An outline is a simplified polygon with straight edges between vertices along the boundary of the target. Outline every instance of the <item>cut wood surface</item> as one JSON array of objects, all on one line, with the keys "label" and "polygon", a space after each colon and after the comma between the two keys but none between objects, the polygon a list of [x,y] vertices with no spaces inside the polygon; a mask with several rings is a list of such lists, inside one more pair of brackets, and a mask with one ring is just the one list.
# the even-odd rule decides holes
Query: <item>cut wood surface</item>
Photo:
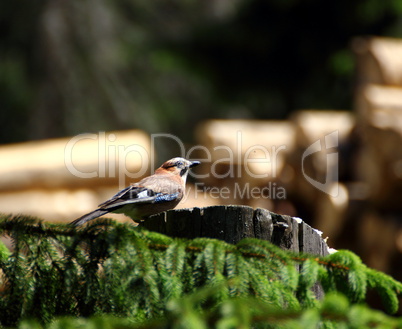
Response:
[{"label": "cut wood surface", "polygon": [[360,83],[373,83],[387,85],[402,85],[402,40],[395,38],[385,38],[381,37],[364,38],[360,37],[353,40],[352,47],[356,57],[358,76]]},{"label": "cut wood surface", "polygon": [[[325,193],[332,194],[330,181],[337,182],[337,177],[328,177],[329,173],[336,174],[338,171],[338,160],[339,147],[348,143],[352,132],[355,126],[355,118],[353,113],[343,111],[301,110],[296,112],[291,116],[295,129],[295,134],[296,146],[294,151],[288,154],[285,160],[289,172],[293,173],[292,178],[287,185],[288,191],[298,195],[308,203],[312,208],[312,204],[316,205],[317,198],[321,196],[322,192],[307,179],[307,177],[314,181],[322,183],[328,183],[325,187]],[[335,155],[337,156],[328,156],[329,154]]]},{"label": "cut wood surface", "polygon": [[[402,87],[388,86],[372,84],[367,84],[358,88],[356,95],[356,111],[358,115],[358,121],[359,125],[389,126],[388,125],[401,127],[397,124],[401,122],[400,118],[402,110]],[[389,118],[393,118],[393,120],[389,120]]]},{"label": "cut wood surface", "polygon": [[361,140],[365,142],[361,147],[358,154],[356,164],[358,168],[358,179],[366,184],[369,191],[368,199],[373,204],[388,211],[393,210],[400,211],[400,201],[402,194],[402,88],[369,84],[360,88],[357,97],[356,105],[359,116],[358,126]]},{"label": "cut wood surface", "polygon": [[296,112],[290,117],[294,124],[296,137],[295,138],[297,146],[304,149],[315,142],[336,131],[338,135],[339,140],[343,141],[347,139],[355,125],[355,119],[354,114],[349,111],[331,110],[301,110]]},{"label": "cut wood surface", "polygon": [[[208,150],[210,156],[208,160],[203,161],[204,165],[198,169],[205,176],[204,181],[211,186],[220,186],[224,178],[225,185],[229,179],[241,184],[250,184],[254,186],[261,186],[275,179],[280,173],[284,165],[285,153],[292,152],[294,145],[294,128],[291,122],[287,121],[261,120],[209,120],[197,126],[196,135],[197,142]],[[206,159],[208,154],[199,148],[199,156]]]},{"label": "cut wood surface", "polygon": [[150,138],[147,134],[139,130],[129,130],[116,132],[100,132],[96,134],[82,134],[73,137],[5,145],[0,147],[0,191],[9,191],[33,188],[60,188],[96,185],[113,185],[118,181],[132,179],[136,174],[138,179],[149,174]]}]

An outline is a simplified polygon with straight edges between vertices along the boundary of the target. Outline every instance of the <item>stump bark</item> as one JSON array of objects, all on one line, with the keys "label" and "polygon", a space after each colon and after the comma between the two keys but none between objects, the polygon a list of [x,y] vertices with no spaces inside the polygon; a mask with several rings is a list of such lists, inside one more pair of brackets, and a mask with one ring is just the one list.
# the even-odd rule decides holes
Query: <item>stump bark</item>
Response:
[{"label": "stump bark", "polygon": [[[321,236],[321,232],[314,229],[298,218],[277,214],[261,208],[254,209],[248,206],[235,206],[215,206],[200,208],[192,208],[167,211],[150,217],[139,225],[146,228],[172,237],[192,239],[199,237],[203,237],[219,239],[229,243],[235,244],[244,238],[255,238],[267,240],[285,250],[300,252],[321,256],[329,255],[328,246]],[[318,299],[322,298],[324,294],[323,289],[317,282],[312,289]]]},{"label": "stump bark", "polygon": [[254,209],[248,206],[212,206],[201,208],[192,208],[167,211],[150,217],[139,225],[150,230],[165,234],[172,237],[192,239],[199,237],[205,237],[219,239],[232,244],[235,244],[244,238],[255,238],[267,240],[283,249],[298,252],[302,252],[317,255],[324,256],[328,254],[328,246],[322,238],[320,232],[314,229],[300,219],[284,215],[280,215],[261,208]]}]

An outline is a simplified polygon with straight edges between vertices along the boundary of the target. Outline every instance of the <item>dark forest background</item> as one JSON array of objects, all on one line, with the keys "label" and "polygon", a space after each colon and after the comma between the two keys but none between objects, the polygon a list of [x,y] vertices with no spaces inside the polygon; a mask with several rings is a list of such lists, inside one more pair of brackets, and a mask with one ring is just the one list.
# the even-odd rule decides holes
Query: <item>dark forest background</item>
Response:
[{"label": "dark forest background", "polygon": [[187,141],[191,141],[194,127],[200,120],[210,118],[286,118],[291,111],[302,108],[349,109],[353,108],[354,60],[350,47],[353,37],[371,35],[402,37],[402,0],[347,0],[331,1],[309,0],[205,0],[201,1],[179,0],[134,1],[124,0],[83,0],[77,1],[49,0],[44,1],[1,1],[0,6],[0,143],[8,143],[78,134],[76,133],[115,129],[140,128],[148,132],[170,132]]}]

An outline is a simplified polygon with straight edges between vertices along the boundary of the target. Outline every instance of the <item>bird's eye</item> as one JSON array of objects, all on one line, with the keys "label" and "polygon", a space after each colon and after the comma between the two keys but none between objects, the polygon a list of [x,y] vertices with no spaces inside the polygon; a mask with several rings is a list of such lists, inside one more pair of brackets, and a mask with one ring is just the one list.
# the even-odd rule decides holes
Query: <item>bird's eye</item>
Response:
[{"label": "bird's eye", "polygon": [[179,168],[183,168],[184,167],[184,163],[182,161],[178,161],[180,162],[177,162],[176,166]]}]

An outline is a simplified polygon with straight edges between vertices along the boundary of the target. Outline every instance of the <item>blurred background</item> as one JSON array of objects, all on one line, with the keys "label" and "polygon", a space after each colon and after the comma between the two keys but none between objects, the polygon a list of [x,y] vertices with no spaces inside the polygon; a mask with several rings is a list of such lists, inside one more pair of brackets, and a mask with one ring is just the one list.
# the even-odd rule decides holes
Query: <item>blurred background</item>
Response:
[{"label": "blurred background", "polygon": [[[75,1],[53,0],[49,1],[1,1],[0,7],[0,213],[23,213],[55,221],[70,221],[116,193],[122,179],[150,174],[152,161],[145,156],[151,154],[157,164],[178,154],[178,143],[166,138],[153,145],[152,135],[160,133],[173,134],[188,148],[202,144],[208,151],[223,145],[236,146],[237,131],[242,131],[244,145],[236,150],[236,172],[243,174],[221,179],[212,177],[190,182],[190,194],[183,206],[203,206],[217,204],[245,204],[299,217],[324,233],[331,247],[351,249],[360,255],[365,263],[402,279],[402,38],[402,2],[398,0],[310,1],[282,0],[207,0],[203,1],[171,0],[142,1],[128,0],[85,0]],[[339,184],[322,191],[311,185],[302,173],[302,159],[307,175],[317,181],[324,182],[328,168],[324,149],[303,159],[304,152],[312,144],[336,130],[339,138],[334,152],[339,155]],[[259,144],[267,148],[284,145],[286,149],[278,154],[276,174],[260,180],[247,175],[241,160],[248,147]],[[286,198],[214,198],[195,187],[198,183],[207,188],[232,188],[241,186],[284,188]],[[225,173],[233,163],[225,162],[222,154],[214,152],[210,162],[199,168],[198,174],[206,174],[212,169]],[[95,173],[81,178],[67,170],[66,155],[73,137],[83,133],[83,138],[73,139],[74,152],[68,154],[73,165],[80,173]],[[128,151],[119,158],[119,146]],[[339,192],[335,197],[330,193],[336,186]],[[219,161],[219,167],[211,168],[213,161]],[[122,161],[128,171],[120,172]]]}]

